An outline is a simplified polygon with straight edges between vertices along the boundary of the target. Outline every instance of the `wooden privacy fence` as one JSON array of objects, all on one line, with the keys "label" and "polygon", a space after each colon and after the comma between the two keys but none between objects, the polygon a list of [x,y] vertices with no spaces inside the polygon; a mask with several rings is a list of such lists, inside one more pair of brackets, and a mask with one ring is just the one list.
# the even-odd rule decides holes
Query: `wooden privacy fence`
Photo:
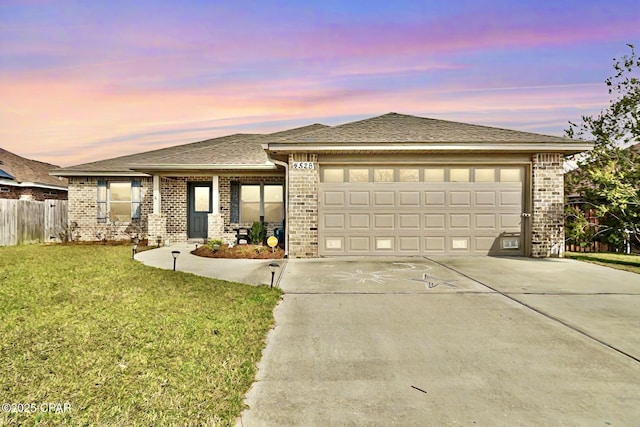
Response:
[{"label": "wooden privacy fence", "polygon": [[67,200],[50,200],[40,201],[5,199],[0,199],[0,246],[6,246],[33,243],[58,241],[60,232],[67,228]]}]

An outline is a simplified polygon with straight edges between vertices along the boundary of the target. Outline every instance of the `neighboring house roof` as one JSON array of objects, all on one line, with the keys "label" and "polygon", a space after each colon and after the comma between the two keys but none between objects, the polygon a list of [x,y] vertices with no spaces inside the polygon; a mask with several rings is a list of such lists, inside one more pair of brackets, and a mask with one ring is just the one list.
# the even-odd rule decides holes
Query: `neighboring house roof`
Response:
[{"label": "neighboring house roof", "polygon": [[319,130],[328,126],[319,124],[312,125],[264,135],[256,134],[237,134],[135,154],[62,168],[52,171],[54,175],[67,176],[89,174],[93,175],[97,174],[130,175],[144,171],[171,169],[193,169],[250,168],[265,167],[275,169],[261,146],[262,139],[266,137],[272,140],[279,140],[289,137]]},{"label": "neighboring house roof", "polygon": [[52,174],[62,176],[103,175],[142,175],[156,171],[184,171],[238,169],[276,169],[267,154],[314,150],[318,152],[360,152],[375,151],[398,152],[411,150],[419,152],[450,151],[467,151],[502,152],[511,151],[576,153],[590,149],[591,143],[552,136],[392,113],[333,127],[317,124],[265,135],[253,134],[239,134],[73,166],[56,170]]},{"label": "neighboring house roof", "polygon": [[50,175],[49,171],[59,166],[25,158],[1,148],[0,149],[0,184],[21,187],[40,187],[66,190],[67,186],[67,180],[62,178],[55,177]]}]

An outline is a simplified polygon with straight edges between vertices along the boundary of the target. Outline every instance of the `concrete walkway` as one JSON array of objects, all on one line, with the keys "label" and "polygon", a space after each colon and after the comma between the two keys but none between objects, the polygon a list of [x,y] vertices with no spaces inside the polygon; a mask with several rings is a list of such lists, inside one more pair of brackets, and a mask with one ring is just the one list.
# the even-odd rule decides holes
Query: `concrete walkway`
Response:
[{"label": "concrete walkway", "polygon": [[570,260],[507,259],[483,257],[463,257],[432,260],[418,258],[377,260],[365,259],[290,260],[280,285],[286,294],[275,312],[276,328],[270,332],[256,381],[245,399],[249,409],[244,411],[238,426],[447,425],[598,425],[638,425],[640,418],[640,306],[640,276]]},{"label": "concrete walkway", "polygon": [[176,261],[176,270],[187,272],[206,277],[217,278],[230,281],[256,285],[270,285],[271,275],[268,265],[274,261],[283,267],[279,269],[274,281],[276,286],[286,264],[286,260],[263,260],[206,258],[193,255],[189,252],[195,249],[195,244],[187,243],[181,243],[146,251],[136,254],[135,259],[147,265],[159,268],[168,269],[173,269],[173,258],[171,252],[176,250],[181,252]]}]

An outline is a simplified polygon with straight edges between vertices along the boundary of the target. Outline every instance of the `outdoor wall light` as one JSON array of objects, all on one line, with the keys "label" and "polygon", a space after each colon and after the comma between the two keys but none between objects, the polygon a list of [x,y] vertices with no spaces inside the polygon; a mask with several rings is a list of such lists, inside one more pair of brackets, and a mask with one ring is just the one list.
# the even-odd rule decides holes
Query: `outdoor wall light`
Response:
[{"label": "outdoor wall light", "polygon": [[270,262],[269,267],[271,274],[271,281],[270,288],[274,287],[273,286],[275,273],[279,267],[280,267],[278,263],[271,263]]},{"label": "outdoor wall light", "polygon": [[173,271],[176,271],[176,261],[179,255],[180,255],[180,251],[175,250],[171,252],[173,259]]}]

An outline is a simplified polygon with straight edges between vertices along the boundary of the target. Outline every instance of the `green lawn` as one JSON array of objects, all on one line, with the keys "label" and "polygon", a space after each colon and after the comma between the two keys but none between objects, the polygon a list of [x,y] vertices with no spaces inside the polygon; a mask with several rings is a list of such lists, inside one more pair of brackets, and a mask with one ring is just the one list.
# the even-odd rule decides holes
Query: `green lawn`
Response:
[{"label": "green lawn", "polygon": [[[129,246],[28,246],[0,247],[0,403],[35,404],[33,413],[0,412],[0,425],[115,425],[120,426],[233,425],[243,406],[242,397],[253,381],[267,332],[273,324],[273,310],[280,297],[280,290],[233,283],[147,267],[131,259]],[[41,403],[57,403],[72,408],[64,412],[44,411]]]},{"label": "green lawn", "polygon": [[566,252],[565,257],[579,260],[593,263],[640,274],[640,256],[636,255],[629,255],[613,253],[584,253]]}]

